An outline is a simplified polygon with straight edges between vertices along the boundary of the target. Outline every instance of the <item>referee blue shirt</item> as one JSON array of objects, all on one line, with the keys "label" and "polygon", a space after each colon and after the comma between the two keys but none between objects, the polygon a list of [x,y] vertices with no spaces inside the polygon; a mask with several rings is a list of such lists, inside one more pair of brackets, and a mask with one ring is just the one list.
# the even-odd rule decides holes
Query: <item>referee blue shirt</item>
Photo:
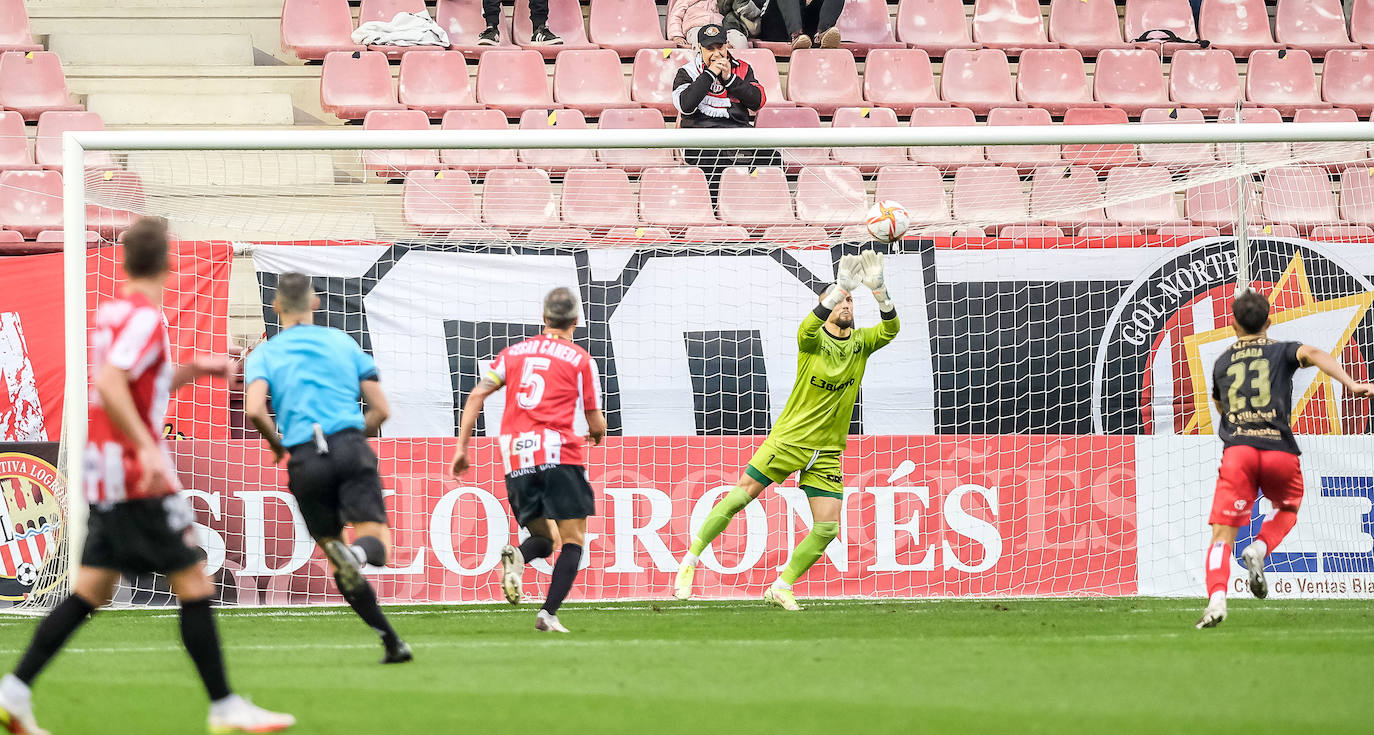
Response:
[{"label": "referee blue shirt", "polygon": [[326,436],[345,429],[365,429],[365,423],[360,404],[360,381],[378,378],[375,360],[342,330],[310,324],[300,324],[283,330],[250,353],[245,368],[246,385],[258,380],[267,382],[284,445],[290,447],[313,441],[313,423],[319,423]]}]

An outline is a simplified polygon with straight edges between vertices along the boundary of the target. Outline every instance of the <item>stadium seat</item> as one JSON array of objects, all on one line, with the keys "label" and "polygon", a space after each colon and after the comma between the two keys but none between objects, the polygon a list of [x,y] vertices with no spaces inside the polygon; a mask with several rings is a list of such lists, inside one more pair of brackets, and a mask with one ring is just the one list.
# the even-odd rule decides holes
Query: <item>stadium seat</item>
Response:
[{"label": "stadium seat", "polygon": [[977,114],[986,114],[992,107],[1012,107],[1019,106],[1015,96],[1015,91],[1006,54],[1000,49],[951,49],[944,57],[941,78],[941,97],[952,104],[970,108]]},{"label": "stadium seat", "polygon": [[[362,151],[365,172],[391,178],[401,178],[409,171],[420,169],[434,170],[439,167],[438,151],[432,149],[396,150],[375,149]],[[428,130],[430,126],[428,116],[424,111],[408,110],[372,110],[365,115],[363,126],[365,130]]]},{"label": "stadium seat", "polygon": [[449,110],[481,108],[475,101],[466,59],[459,51],[448,51],[441,53],[419,54],[407,54],[401,59],[398,88],[400,103],[412,109],[424,111],[430,118],[439,119]]},{"label": "stadium seat", "polygon": [[1222,109],[1230,109],[1243,100],[1243,91],[1234,57],[1229,51],[1208,49],[1204,50],[1179,50],[1172,57],[1170,67],[1169,92],[1171,101],[1176,105],[1201,109],[1208,114],[1215,114]]},{"label": "stadium seat", "polygon": [[1054,115],[1061,115],[1071,106],[1094,106],[1092,85],[1086,73],[1082,57],[1079,51],[1072,49],[1028,49],[1019,56],[1016,86],[1016,92],[1019,100],[1034,107],[1044,108]]},{"label": "stadium seat", "polygon": [[1279,0],[1275,17],[1275,36],[1277,41],[1290,47],[1304,49],[1316,58],[1322,58],[1329,50],[1356,48],[1359,44],[1352,43],[1347,32],[1346,21],[1341,0]]},{"label": "stadium seat", "polygon": [[853,55],[846,49],[807,49],[795,51],[791,56],[788,77],[788,99],[797,104],[814,108],[822,115],[832,115],[837,108],[863,105],[863,94]]},{"label": "stadium seat", "polygon": [[1127,225],[1088,225],[1081,228],[1078,233],[1078,237],[1103,239],[1110,238],[1135,237],[1145,234],[1141,228]]},{"label": "stadium seat", "polygon": [[1329,241],[1343,241],[1368,242],[1374,238],[1374,229],[1367,225],[1320,225],[1313,228],[1308,235],[1309,239]]},{"label": "stadium seat", "polygon": [[744,227],[733,225],[708,225],[704,226],[695,226],[687,228],[682,238],[685,243],[715,243],[742,242],[750,240],[750,234]]},{"label": "stadium seat", "polygon": [[[1290,144],[1283,142],[1269,142],[1263,143],[1230,144],[1217,143],[1217,159],[1224,161],[1240,159],[1242,149],[1245,157],[1249,161],[1268,160],[1282,160],[1290,155]],[[1239,123],[1279,123],[1284,121],[1278,110],[1271,108],[1247,107],[1240,111]],[[1221,109],[1216,122],[1224,124],[1233,124],[1237,122],[1237,111],[1233,109]]]},{"label": "stadium seat", "polygon": [[1368,48],[1374,45],[1374,0],[1354,0],[1350,13],[1350,34],[1352,41]]},{"label": "stadium seat", "polygon": [[1017,168],[1008,166],[966,166],[956,170],[953,186],[953,217],[958,222],[985,222],[1003,224],[1027,223],[1029,219],[1028,198],[1023,187]]},{"label": "stadium seat", "polygon": [[490,50],[509,49],[513,46],[509,18],[504,13],[498,25],[500,43],[495,46],[478,46],[477,37],[485,28],[485,21],[482,15],[481,0],[436,0],[435,20],[438,25],[445,30],[449,37],[451,47],[468,55],[480,55]]},{"label": "stadium seat", "polygon": [[[987,160],[994,164],[1015,166],[1024,170],[1060,162],[1060,145],[988,145],[985,149]],[[995,108],[988,113],[987,126],[1022,126],[1053,125],[1049,110],[1039,107],[1030,108]]]},{"label": "stadium seat", "polygon": [[[985,162],[983,146],[916,146],[908,149],[908,155],[914,163],[932,165],[944,171],[953,170],[965,165],[977,165]],[[913,110],[909,123],[910,127],[936,127],[975,126],[976,120],[973,111],[963,107],[952,108],[918,108]]]},{"label": "stadium seat", "polygon": [[896,41],[886,0],[846,0],[841,13],[836,23],[836,27],[841,33],[845,48],[851,50],[857,57],[864,57],[876,49],[904,49],[906,44]]},{"label": "stadium seat", "polygon": [[[1295,143],[1291,146],[1294,157],[1301,161],[1328,164],[1329,170],[1338,170],[1351,165],[1368,165],[1367,159],[1369,151],[1368,144],[1363,142],[1319,143]],[[1293,122],[1298,123],[1337,122],[1359,122],[1359,117],[1352,108],[1331,108],[1329,109],[1301,109],[1296,111]]]},{"label": "stadium seat", "polygon": [[402,195],[402,209],[405,222],[428,235],[446,233],[456,229],[476,227],[480,222],[477,200],[470,177],[466,172],[458,170],[414,170],[406,173]]},{"label": "stadium seat", "polygon": [[[756,117],[756,128],[821,128],[819,116],[815,109],[808,107],[773,107],[769,106],[759,111]],[[828,148],[785,148],[779,150],[788,173],[795,174],[803,167],[814,165],[824,165],[830,162],[830,152]]]},{"label": "stadium seat", "polygon": [[972,27],[973,42],[987,47],[1001,49],[1012,55],[1029,48],[1051,48],[1055,46],[1047,37],[1039,0],[975,0]]},{"label": "stadium seat", "polygon": [[672,83],[678,69],[692,58],[692,52],[684,49],[642,49],[635,54],[631,82],[631,99],[638,104],[656,109],[665,116],[677,116],[677,111],[674,105],[672,93]]},{"label": "stadium seat", "polygon": [[561,224],[558,206],[548,173],[539,169],[494,169],[487,172],[483,188],[482,212],[485,223],[517,232],[525,232],[532,228],[557,226]]},{"label": "stadium seat", "polygon": [[16,112],[8,111],[0,111],[0,170],[38,169],[26,134],[23,118]]},{"label": "stadium seat", "polygon": [[[141,177],[132,172],[119,169],[102,170],[88,170],[84,179],[89,198],[98,201],[118,201],[128,204],[133,210],[146,211],[146,197]],[[101,234],[106,239],[113,240],[130,226],[135,218],[133,211],[96,205],[86,205],[86,227]]]},{"label": "stadium seat", "polygon": [[698,225],[718,224],[712,208],[710,192],[703,172],[697,167],[679,167],[667,168],[654,167],[644,169],[640,176],[639,207],[640,219],[646,224],[680,228]]},{"label": "stadium seat", "polygon": [[969,23],[966,18],[964,0],[900,0],[897,12],[896,31],[897,37],[902,43],[925,51],[932,56],[940,57],[953,48],[969,49],[976,47],[972,40]]},{"label": "stadium seat", "polygon": [[634,57],[640,49],[660,49],[671,45],[664,36],[663,26],[654,0],[596,0],[590,7],[588,20],[590,41],[604,48],[613,50],[622,57]]},{"label": "stadium seat", "polygon": [[548,0],[548,28],[563,39],[563,44],[559,46],[534,46],[529,43],[532,29],[529,12],[529,0],[515,0],[512,15],[512,26],[513,38],[517,44],[535,51],[547,58],[555,57],[565,50],[588,49],[597,48],[587,38],[581,6],[577,0]]},{"label": "stadium seat", "polygon": [[[62,157],[62,133],[68,130],[79,131],[88,130],[92,131],[105,130],[105,124],[98,113],[87,111],[49,111],[39,116],[35,141],[35,160],[38,165],[48,170],[61,170],[63,166]],[[112,154],[107,151],[86,151],[85,160],[87,169],[113,168],[117,166]]]},{"label": "stadium seat", "polygon": [[43,50],[43,46],[33,42],[29,21],[24,5],[24,0],[0,0],[0,52],[9,51],[18,51],[22,52]]},{"label": "stadium seat", "polygon": [[1304,50],[1258,50],[1252,53],[1247,63],[1246,86],[1247,101],[1252,104],[1276,108],[1283,116],[1291,116],[1295,109],[1303,107],[1330,107],[1328,103],[1322,101],[1311,56]]},{"label": "stadium seat", "polygon": [[1071,232],[1080,227],[1106,224],[1107,219],[1102,206],[1104,189],[1096,171],[1085,166],[1064,166],[1060,165],[1036,168],[1031,177],[1030,203],[1032,211],[1048,213],[1042,218],[1042,224],[1060,227]]},{"label": "stadium seat", "polygon": [[1049,40],[1063,47],[1074,49],[1086,56],[1096,56],[1101,50],[1109,48],[1122,48],[1126,46],[1122,38],[1121,24],[1116,2],[1112,0],[1051,0],[1049,11]]},{"label": "stadium seat", "polygon": [[[304,60],[322,60],[327,53],[334,51],[359,51],[364,48],[350,39],[353,26],[352,16],[347,0],[285,0],[282,10],[280,34],[282,47],[290,50],[298,57]],[[1,4],[13,0],[0,0]]]},{"label": "stadium seat", "polygon": [[792,224],[794,225],[776,225],[766,228],[761,236],[761,240],[772,245],[783,245],[792,246],[821,244],[829,239],[829,235],[824,227]]},{"label": "stadium seat", "polygon": [[872,105],[891,108],[901,115],[909,115],[915,107],[932,105],[941,106],[945,104],[939,98],[928,54],[922,49],[893,49],[884,48],[871,50],[866,59],[863,80],[863,96]]},{"label": "stadium seat", "polygon": [[616,227],[609,230],[600,238],[600,242],[604,244],[620,245],[640,243],[669,242],[673,240],[672,234],[669,229],[662,227],[652,227],[637,226],[633,227]]},{"label": "stadium seat", "polygon": [[863,223],[868,206],[865,185],[862,175],[856,168],[837,166],[809,167],[802,170],[798,177],[795,194],[797,215],[799,223],[827,227],[837,227]]},{"label": "stadium seat", "polygon": [[[375,21],[389,22],[399,13],[424,13],[428,15],[424,0],[362,0],[359,10],[358,19],[359,24]],[[370,45],[367,49],[385,54],[390,59],[400,59],[412,52],[444,52],[445,47],[430,45],[400,46],[394,45]]]},{"label": "stadium seat", "polygon": [[524,239],[531,242],[564,244],[565,243],[586,243],[592,241],[593,235],[588,229],[576,227],[534,227],[524,233]]},{"label": "stadium seat", "polygon": [[476,94],[478,102],[500,110],[510,117],[518,117],[525,109],[549,109],[556,106],[550,91],[543,58],[538,52],[530,50],[500,50],[483,54],[478,65]]},{"label": "stadium seat", "polygon": [[[1223,233],[1231,233],[1240,216],[1240,200],[1239,183],[1234,178],[1202,184],[1188,188],[1185,193],[1184,203],[1185,215],[1193,225],[1216,227]],[[1253,216],[1254,209],[1247,208]]]},{"label": "stadium seat", "polygon": [[457,228],[444,234],[445,239],[452,241],[491,242],[508,241],[513,239],[511,233],[503,229],[480,226],[475,227]]},{"label": "stadium seat", "polygon": [[1293,238],[1299,237],[1300,233],[1298,228],[1289,224],[1271,223],[1267,223],[1262,225],[1251,225],[1247,227],[1247,233],[1252,238],[1260,237]]},{"label": "stadium seat", "polygon": [[[1139,153],[1141,162],[1165,165],[1215,163],[1215,145],[1208,143],[1173,143],[1157,144],[1140,144]],[[1206,123],[1202,110],[1190,108],[1150,108],[1142,111],[1140,119],[1141,124],[1165,124],[1184,123],[1199,124]]]},{"label": "stadium seat", "polygon": [[1264,175],[1261,200],[1263,216],[1266,221],[1291,225],[1306,233],[1313,225],[1337,223],[1339,218],[1337,203],[1328,174],[1322,168],[1306,167],[1278,167],[1267,170]]},{"label": "stadium seat", "polygon": [[1274,42],[1265,0],[1204,0],[1198,21],[1199,36],[1212,42],[1212,47],[1229,50],[1239,57],[1247,57],[1256,50],[1276,48],[1281,45]]},{"label": "stadium seat", "polygon": [[[1161,30],[1173,32],[1180,39],[1193,40],[1199,38],[1192,9],[1188,0],[1126,0],[1124,18],[1125,41],[1132,44],[1148,32]],[[1175,54],[1179,49],[1197,48],[1197,44],[1159,43],[1149,43],[1148,47],[1153,48],[1166,55]],[[1163,34],[1156,34],[1150,38],[1163,38]]]},{"label": "stadium seat", "polygon": [[1094,96],[1098,102],[1123,109],[1131,116],[1137,116],[1146,107],[1169,106],[1168,88],[1160,57],[1155,51],[1146,49],[1107,49],[1098,55],[1094,75]]},{"label": "stadium seat", "polygon": [[[444,166],[460,168],[472,174],[481,175],[494,168],[518,167],[516,151],[512,149],[447,149],[439,152]],[[441,126],[445,130],[505,130],[509,127],[505,114],[498,110],[481,109],[483,110],[453,110],[444,115]]]},{"label": "stadium seat", "polygon": [[747,63],[753,71],[756,79],[764,88],[765,98],[765,106],[789,106],[793,104],[788,96],[783,92],[778,67],[773,53],[766,48],[752,48],[732,51],[733,56]]},{"label": "stadium seat", "polygon": [[635,197],[627,173],[620,169],[608,168],[575,168],[567,170],[562,187],[562,219],[566,224],[597,230],[620,226],[637,226],[639,222],[635,206]]},{"label": "stadium seat", "polygon": [[743,226],[751,230],[760,230],[768,226],[782,224],[793,224],[797,221],[785,172],[781,168],[771,167],[747,168],[731,166],[722,171],[718,201],[719,218],[726,223]]},{"label": "stadium seat", "polygon": [[936,226],[949,222],[951,215],[949,198],[940,170],[934,166],[918,165],[893,165],[880,168],[875,179],[874,201],[893,200],[901,204],[908,212],[913,227]]},{"label": "stadium seat", "polygon": [[[883,165],[907,163],[907,157],[902,149],[889,146],[841,147],[832,148],[831,155],[838,164],[857,167],[865,174],[873,173]],[[858,127],[898,127],[897,113],[890,109],[878,107],[844,107],[835,110],[832,122],[833,128]]]},{"label": "stadium seat", "polygon": [[371,110],[393,110],[405,108],[398,101],[387,60],[384,54],[369,51],[359,52],[334,51],[325,56],[320,85],[321,105],[324,110],[346,120],[360,120]]},{"label": "stadium seat", "polygon": [[[655,166],[677,166],[676,150],[667,148],[629,149],[607,148],[597,152],[598,159],[605,165],[618,167],[635,174],[644,167]],[[662,130],[666,128],[663,113],[651,108],[636,108],[634,109],[609,109],[604,111],[599,120],[598,127],[603,130],[616,129],[641,129]]]},{"label": "stadium seat", "polygon": [[63,69],[56,54],[46,51],[12,52],[0,53],[0,107],[19,112],[26,121],[35,121],[42,112],[53,110],[81,110],[83,106],[72,104],[69,98]]},{"label": "stadium seat", "polygon": [[1045,225],[1034,225],[1018,224],[1003,226],[997,232],[997,237],[1004,239],[1020,240],[1031,239],[1050,239],[1061,238],[1065,236],[1064,231],[1057,227]]},{"label": "stadium seat", "polygon": [[1105,196],[1109,203],[1105,207],[1106,218],[1128,227],[1137,226],[1152,227],[1167,224],[1180,224],[1182,219],[1179,204],[1175,197],[1171,172],[1167,166],[1122,166],[1109,169],[1105,184]]},{"label": "stadium seat", "polygon": [[[41,243],[63,243],[65,240],[65,231],[60,229],[55,230],[43,230],[34,238],[34,242]],[[88,247],[94,246],[101,241],[101,237],[99,233],[88,230],[85,234]]]},{"label": "stadium seat", "polygon": [[1352,109],[1362,116],[1369,116],[1374,109],[1374,51],[1364,50],[1332,50],[1326,55],[1322,70],[1322,99],[1331,104]]},{"label": "stadium seat", "polygon": [[603,110],[610,108],[630,108],[639,107],[631,101],[621,70],[620,58],[617,52],[609,49],[594,49],[590,50],[572,50],[559,54],[555,63],[553,83],[555,100],[560,104],[579,109],[585,114],[594,117],[599,116]]},{"label": "stadium seat", "polygon": [[[1128,144],[1071,144],[1062,146],[1061,155],[1070,164],[1083,165],[1100,168],[1134,162],[1136,158],[1135,146]],[[1118,108],[1072,108],[1065,113],[1064,125],[1124,124],[1129,122],[1126,112]]]},{"label": "stadium seat", "polygon": [[62,191],[62,175],[54,171],[1,171],[0,176],[0,227],[20,232],[25,238],[32,238],[44,229],[59,229],[63,228]]},{"label": "stadium seat", "polygon": [[[597,166],[594,149],[521,149],[518,154],[522,163],[554,173],[560,173],[570,168]],[[545,130],[553,128],[561,130],[581,130],[587,127],[585,118],[581,111],[574,109],[559,109],[547,110],[532,109],[522,112],[519,123],[519,130]]]},{"label": "stadium seat", "polygon": [[1218,237],[1221,233],[1218,227],[1200,226],[1188,224],[1179,224],[1177,225],[1163,225],[1156,228],[1154,234],[1161,237],[1175,237],[1190,240],[1211,237]]}]

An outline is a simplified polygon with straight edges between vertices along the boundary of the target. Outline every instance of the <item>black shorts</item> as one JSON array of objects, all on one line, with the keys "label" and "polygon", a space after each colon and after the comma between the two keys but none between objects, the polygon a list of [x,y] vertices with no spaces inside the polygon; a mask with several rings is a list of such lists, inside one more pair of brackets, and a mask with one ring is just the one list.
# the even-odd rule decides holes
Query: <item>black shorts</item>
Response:
[{"label": "black shorts", "polygon": [[589,517],[595,514],[595,499],[585,468],[579,465],[547,464],[507,474],[505,478],[508,500],[519,525],[524,526],[538,517],[556,521]]},{"label": "black shorts", "polygon": [[288,486],[297,501],[305,524],[313,539],[339,537],[345,524],[365,522],[386,523],[381,481],[378,471],[378,460],[362,431],[349,429],[327,436],[328,453],[321,454],[312,442],[291,447],[288,465]]},{"label": "black shorts", "polygon": [[126,575],[177,572],[199,563],[203,557],[194,538],[192,527],[193,513],[186,499],[178,494],[165,497],[124,501],[107,507],[91,506],[81,564],[90,567],[116,570]]}]

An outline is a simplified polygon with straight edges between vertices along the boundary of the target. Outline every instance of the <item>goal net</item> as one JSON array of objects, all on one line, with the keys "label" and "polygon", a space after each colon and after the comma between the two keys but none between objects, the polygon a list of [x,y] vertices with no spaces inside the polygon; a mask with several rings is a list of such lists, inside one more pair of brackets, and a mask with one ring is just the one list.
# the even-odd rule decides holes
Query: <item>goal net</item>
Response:
[{"label": "goal net", "polygon": [[[1329,349],[1361,381],[1374,345],[1374,172],[1367,125],[1211,125],[1172,125],[704,131],[328,133],[88,134],[83,198],[66,204],[108,243],[131,214],[166,216],[178,243],[165,309],[178,358],[200,351],[244,355],[280,329],[270,304],[281,273],[310,274],[323,302],[316,322],[343,329],[376,359],[393,414],[376,441],[395,545],[392,564],[367,572],[386,603],[500,600],[498,550],[515,535],[492,437],[500,423],[503,393],[487,402],[469,475],[454,480],[447,469],[462,404],[497,351],[540,330],[540,299],[556,285],[577,289],[585,318],[575,337],[598,361],[610,437],[587,461],[598,503],[574,599],[664,598],[692,532],[736,479],[782,409],[797,376],[795,331],[845,253],[880,249],[903,330],[868,363],[843,462],[846,497],[840,537],[798,586],[798,596],[1193,595],[1202,593],[1202,560],[1219,452],[1209,394],[1213,361],[1230,341],[1229,308],[1237,287],[1251,284],[1273,302],[1273,335]],[[297,605],[339,602],[324,560],[307,535],[280,468],[244,420],[242,380],[200,383],[174,396],[166,430],[223,605]],[[1299,524],[1270,561],[1275,597],[1374,595],[1374,476],[1369,405],[1312,370],[1301,371],[1293,400],[1307,492]],[[748,507],[704,557],[696,579],[703,598],[755,597],[775,576],[811,521],[795,476]],[[66,253],[86,274],[67,276],[89,309],[118,292],[118,246]],[[897,200],[913,222],[903,241],[874,243],[862,224],[869,205]],[[77,474],[85,382],[70,383],[63,471]],[[162,578],[126,579],[117,604],[166,604],[170,598]],[[540,560],[526,573],[527,595],[542,596],[552,570]],[[879,313],[866,293],[855,298],[858,325],[874,325]],[[1242,549],[1269,507],[1261,500],[1236,549]],[[53,555],[44,573],[65,573],[65,556]]]}]

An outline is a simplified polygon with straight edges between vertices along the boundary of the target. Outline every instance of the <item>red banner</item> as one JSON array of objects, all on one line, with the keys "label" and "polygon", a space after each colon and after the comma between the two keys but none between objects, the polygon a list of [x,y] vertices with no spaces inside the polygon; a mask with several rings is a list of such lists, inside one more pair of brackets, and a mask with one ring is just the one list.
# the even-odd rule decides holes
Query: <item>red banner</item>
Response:
[{"label": "red banner", "polygon": [[[1136,591],[1135,489],[1133,440],[1123,437],[864,437],[853,438],[844,461],[847,490],[841,536],[797,587],[799,596],[895,596],[1131,594]],[[761,438],[665,437],[613,439],[592,453],[589,475],[598,497],[598,515],[588,522],[588,550],[574,599],[665,598],[691,532],[734,481]],[[388,602],[463,602],[499,600],[499,549],[516,534],[491,444],[476,442],[477,469],[460,483],[447,476],[452,440],[377,440],[395,547],[390,566],[371,575],[381,597]],[[286,487],[286,476],[258,442],[175,442],[183,482],[190,491],[212,567],[225,587],[225,602],[244,604],[338,603],[323,556],[312,546]],[[810,524],[805,495],[791,482],[768,492],[739,515],[704,558],[696,578],[701,597],[753,597],[774,580]],[[525,573],[528,592],[541,596],[551,568],[541,560]]]}]

